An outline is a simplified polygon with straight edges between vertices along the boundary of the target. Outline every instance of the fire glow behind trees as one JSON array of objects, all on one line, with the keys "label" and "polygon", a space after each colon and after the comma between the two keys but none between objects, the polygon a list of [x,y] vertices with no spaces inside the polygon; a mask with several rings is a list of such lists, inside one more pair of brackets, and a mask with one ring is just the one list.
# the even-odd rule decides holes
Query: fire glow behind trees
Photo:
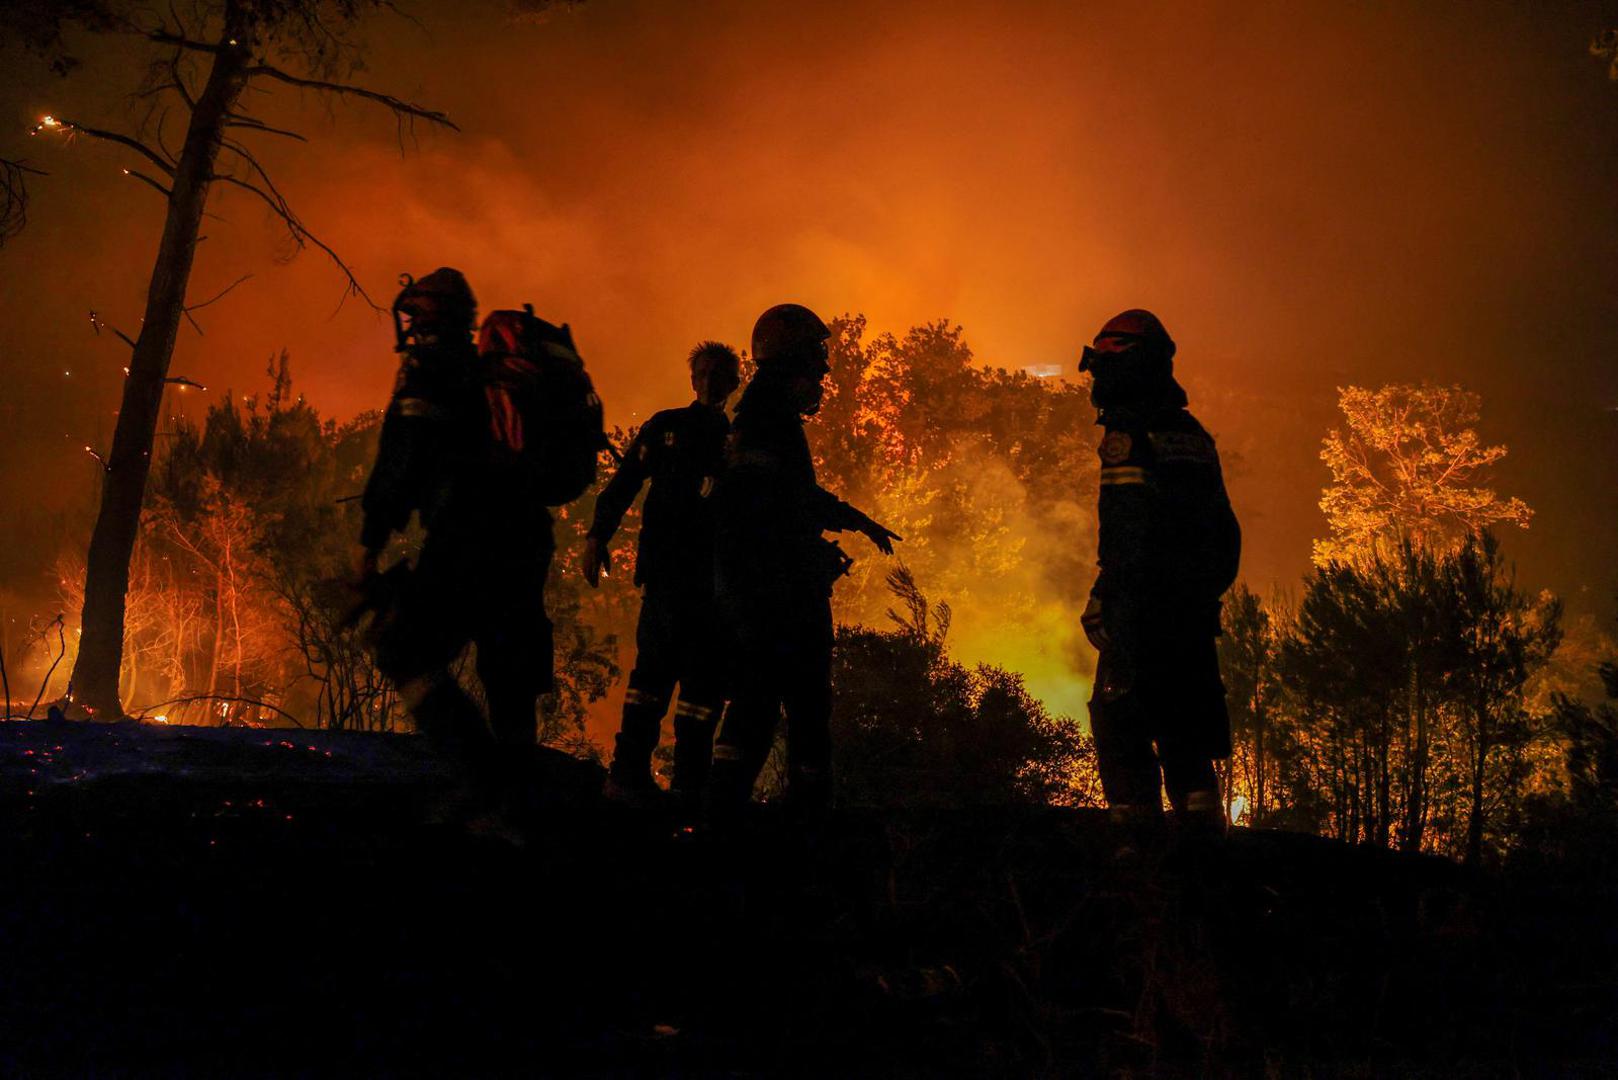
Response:
[{"label": "fire glow behind trees", "polygon": [[[1533,10],[1301,8],[1208,12],[1195,5],[813,5],[720,4],[694,9],[627,0],[565,9],[536,24],[498,4],[420,7],[421,23],[368,23],[372,82],[432,103],[462,121],[465,135],[407,143],[289,90],[261,101],[264,123],[310,132],[310,145],[266,146],[263,159],[309,222],[380,296],[398,271],[462,266],[487,309],[527,301],[574,326],[616,425],[684,400],[683,352],[702,337],[742,343],[754,315],[783,298],[871,316],[850,356],[872,373],[841,423],[880,422],[878,461],[844,461],[830,412],[811,432],[839,483],[861,484],[918,539],[906,556],[931,598],[953,604],[952,655],[1012,665],[1056,712],[1081,712],[1088,661],[1073,631],[1073,598],[1088,585],[1093,454],[1083,437],[1020,415],[970,415],[986,401],[1056,400],[1087,434],[1081,390],[1058,379],[1040,396],[1027,372],[1071,371],[1078,347],[1116,309],[1154,306],[1180,342],[1179,371],[1220,446],[1246,535],[1245,577],[1259,589],[1297,579],[1321,530],[1319,438],[1334,422],[1338,385],[1463,384],[1485,402],[1480,444],[1512,447],[1491,485],[1535,507],[1534,529],[1503,538],[1525,584],[1552,586],[1574,610],[1608,612],[1618,536],[1618,383],[1609,359],[1617,350],[1618,98],[1584,47],[1599,27],[1581,5],[1535,5]],[[115,103],[141,69],[126,40],[87,41],[84,68],[67,82],[39,72],[0,90],[19,142],[0,141],[0,160],[28,159],[28,227],[0,252],[6,393],[0,400],[0,478],[12,538],[0,559],[8,642],[23,636],[10,620],[53,609],[51,560],[89,535],[85,507],[103,473],[82,448],[106,449],[123,382],[121,349],[84,331],[85,310],[135,330],[160,204],[97,145],[42,148],[21,135],[47,112],[107,130],[133,118]],[[204,337],[183,329],[174,364],[199,382],[251,396],[265,355],[287,347],[319,415],[342,420],[384,403],[394,367],[385,322],[353,303],[332,316],[340,290],[323,259],[296,259],[242,191],[222,191],[205,228],[194,295],[209,297],[254,274],[209,311]],[[879,626],[888,600],[868,558],[842,595],[843,615]],[[894,375],[921,355],[939,359],[940,383],[910,387]],[[209,673],[249,671],[233,647]]]}]

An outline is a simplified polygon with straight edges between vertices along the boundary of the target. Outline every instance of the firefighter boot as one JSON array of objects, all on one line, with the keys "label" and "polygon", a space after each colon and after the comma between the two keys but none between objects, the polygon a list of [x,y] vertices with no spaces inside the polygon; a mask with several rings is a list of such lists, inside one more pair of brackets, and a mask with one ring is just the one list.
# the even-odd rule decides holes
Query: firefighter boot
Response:
[{"label": "firefighter boot", "polygon": [[1175,821],[1183,828],[1211,838],[1223,837],[1228,829],[1228,821],[1219,790],[1215,788],[1188,792],[1182,803],[1175,807]]},{"label": "firefighter boot", "polygon": [[675,734],[673,772],[670,794],[676,799],[682,812],[694,816],[700,814],[710,772],[714,749],[713,745],[718,711],[716,707],[696,705],[682,700],[677,706],[674,727]]},{"label": "firefighter boot", "polygon": [[614,753],[603,794],[610,800],[636,806],[651,806],[663,795],[652,776],[651,757],[658,743],[663,715],[669,698],[631,687],[626,696],[620,732],[616,736]]}]

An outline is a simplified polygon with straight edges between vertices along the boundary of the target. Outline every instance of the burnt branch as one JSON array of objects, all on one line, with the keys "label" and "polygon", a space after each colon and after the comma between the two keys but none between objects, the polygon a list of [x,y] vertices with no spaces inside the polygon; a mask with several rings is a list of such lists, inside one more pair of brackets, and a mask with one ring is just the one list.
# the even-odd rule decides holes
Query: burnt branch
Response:
[{"label": "burnt branch", "polygon": [[139,171],[123,168],[124,174],[147,184],[156,190],[166,198],[170,198],[172,191],[150,176]]},{"label": "burnt branch", "polygon": [[172,33],[164,29],[143,32],[149,40],[162,44],[173,46],[179,50],[200,52],[210,54],[218,54],[235,42],[225,44],[209,43],[188,38],[180,34]]},{"label": "burnt branch", "polygon": [[87,127],[70,120],[47,117],[34,131],[59,127],[68,132],[69,136],[83,135],[124,146],[142,155],[168,176],[173,177],[175,170],[159,153],[139,140],[120,133]]},{"label": "burnt branch", "polygon": [[95,334],[98,336],[104,326],[133,350],[136,346],[135,341],[117,327],[103,321],[95,310],[90,310],[89,315],[89,320]]},{"label": "burnt branch", "polygon": [[[25,719],[31,720],[34,712],[41,700],[57,667],[65,656],[66,649],[65,642],[65,624],[63,615],[59,614],[54,621],[45,628],[41,635],[42,639],[53,627],[58,631],[59,643],[59,651],[46,673],[41,685],[39,692],[27,712]],[[10,704],[8,700],[7,707],[8,714],[10,710]]]},{"label": "burnt branch", "polygon": [[195,108],[196,103],[195,96],[189,91],[180,68],[181,52],[177,50],[169,59],[168,65],[171,76],[171,85],[176,91],[189,108]]},{"label": "burnt branch", "polygon": [[209,306],[221,299],[243,283],[252,278],[253,274],[247,274],[240,277],[210,298],[195,304],[187,306],[184,310],[189,313],[200,310]]},{"label": "burnt branch", "polygon": [[156,125],[155,136],[160,152],[172,163],[178,164],[178,156],[166,145],[165,126],[169,110],[165,107],[159,114]]},{"label": "burnt branch", "polygon": [[389,95],[354,85],[299,77],[269,65],[260,64],[247,69],[248,77],[264,76],[293,86],[341,96],[349,96],[371,101],[382,105],[402,118],[421,119],[459,132],[459,127],[443,112],[426,108]]},{"label": "burnt branch", "polygon": [[293,139],[302,142],[308,141],[305,136],[297,132],[272,126],[244,114],[236,113],[230,113],[226,123],[230,127],[236,127],[255,132],[277,135]]},{"label": "burnt branch", "polygon": [[273,704],[259,699],[249,697],[201,693],[186,695],[147,706],[132,715],[138,720],[144,721],[147,716],[161,709],[177,705],[186,706],[201,702],[236,704],[243,704],[271,711],[290,721],[301,730],[305,726],[296,716]]},{"label": "burnt branch", "polygon": [[319,248],[343,272],[348,282],[343,296],[358,296],[375,311],[383,311],[360,283],[351,268],[335,250],[308,230],[291,206],[271,184],[271,192],[249,181],[227,174],[217,174],[211,179],[239,187],[256,195],[286,227],[295,244],[301,249],[307,243]]},{"label": "burnt branch", "polygon": [[19,235],[26,226],[29,195],[27,188],[27,178],[32,175],[47,175],[44,171],[30,166],[21,160],[0,159],[0,246]]}]

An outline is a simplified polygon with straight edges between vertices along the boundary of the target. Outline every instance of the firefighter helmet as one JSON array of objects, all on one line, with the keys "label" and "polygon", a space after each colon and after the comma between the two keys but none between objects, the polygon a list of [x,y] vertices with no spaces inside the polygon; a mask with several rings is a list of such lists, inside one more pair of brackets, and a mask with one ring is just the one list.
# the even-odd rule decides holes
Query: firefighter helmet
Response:
[{"label": "firefighter helmet", "polygon": [[1143,309],[1130,309],[1108,320],[1097,334],[1092,345],[1084,348],[1078,371],[1092,374],[1091,399],[1099,407],[1141,407],[1153,402],[1184,401],[1184,394],[1173,377],[1174,342],[1156,315]]},{"label": "firefighter helmet", "polygon": [[1091,354],[1099,352],[1120,352],[1140,350],[1158,360],[1172,360],[1176,350],[1176,345],[1159,318],[1152,312],[1142,309],[1129,309],[1108,320],[1096,335],[1094,341],[1096,348],[1086,350],[1087,363],[1081,363],[1080,371],[1089,370],[1093,363]]},{"label": "firefighter helmet", "polygon": [[410,316],[411,329],[439,331],[472,328],[476,314],[476,300],[463,274],[454,268],[442,267],[416,281],[404,274],[401,279],[402,288],[394,304],[394,312]]},{"label": "firefighter helmet", "polygon": [[809,309],[801,305],[788,303],[777,305],[765,311],[758,319],[753,329],[751,343],[753,359],[762,368],[799,368],[820,376],[829,370],[827,340],[831,333],[823,321]]}]

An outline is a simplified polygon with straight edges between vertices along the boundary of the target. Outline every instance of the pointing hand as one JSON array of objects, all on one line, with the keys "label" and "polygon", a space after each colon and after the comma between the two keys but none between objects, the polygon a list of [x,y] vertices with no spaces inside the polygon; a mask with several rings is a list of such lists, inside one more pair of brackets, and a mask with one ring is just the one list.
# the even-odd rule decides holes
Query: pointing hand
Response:
[{"label": "pointing hand", "polygon": [[893,541],[903,541],[898,534],[875,522],[868,519],[868,524],[861,530],[884,555],[893,555]]}]

